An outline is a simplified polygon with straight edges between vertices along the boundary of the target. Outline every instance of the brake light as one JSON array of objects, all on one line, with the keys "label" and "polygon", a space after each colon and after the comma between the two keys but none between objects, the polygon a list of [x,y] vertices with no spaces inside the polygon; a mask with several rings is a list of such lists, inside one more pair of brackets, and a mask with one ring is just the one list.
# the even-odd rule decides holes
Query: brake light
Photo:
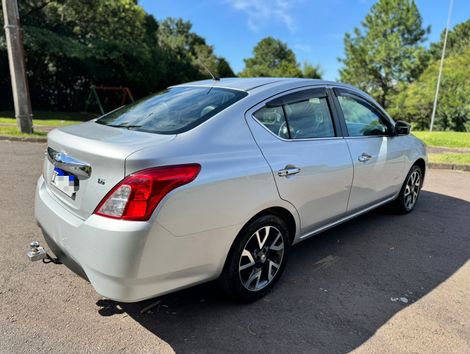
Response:
[{"label": "brake light", "polygon": [[115,186],[103,199],[93,213],[101,216],[119,219],[141,221],[148,220],[158,204],[168,193],[177,188],[193,181],[199,173],[201,168],[200,164],[188,164],[184,165],[166,166],[147,169],[131,174]]}]

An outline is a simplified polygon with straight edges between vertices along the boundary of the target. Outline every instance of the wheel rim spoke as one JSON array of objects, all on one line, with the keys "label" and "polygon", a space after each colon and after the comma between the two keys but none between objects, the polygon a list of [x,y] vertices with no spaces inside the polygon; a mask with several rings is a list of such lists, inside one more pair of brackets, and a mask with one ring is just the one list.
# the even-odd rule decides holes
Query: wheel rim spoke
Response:
[{"label": "wheel rim spoke", "polygon": [[262,271],[261,269],[253,269],[251,274],[245,284],[245,287],[250,288],[251,288],[250,285],[252,282],[256,280],[255,286],[252,288],[256,289],[259,287]]},{"label": "wheel rim spoke", "polygon": [[411,195],[410,195],[406,198],[405,205],[407,207],[409,207],[411,202]]},{"label": "wheel rim spoke", "polygon": [[411,191],[411,189],[409,185],[407,184],[405,188],[405,192],[404,195],[405,197],[409,195]]},{"label": "wheel rim spoke", "polygon": [[419,176],[418,177],[415,182],[415,186],[419,187],[420,185],[420,181],[421,183]]},{"label": "wheel rim spoke", "polygon": [[260,235],[260,231],[262,230],[259,230],[255,233],[257,238],[258,244],[260,249],[262,249],[267,240],[269,235],[270,227],[268,226],[264,228],[265,233],[264,236],[264,237]]},{"label": "wheel rim spoke", "polygon": [[[268,274],[268,280],[271,281],[277,272],[277,271],[280,267],[280,263],[279,265],[271,260],[269,261]],[[274,273],[273,275],[273,271],[274,269]]]},{"label": "wheel rim spoke", "polygon": [[[283,246],[282,236],[280,232],[278,232],[276,237],[274,241],[272,243],[270,247],[270,250],[279,251],[283,249],[284,245]],[[275,244],[280,243],[277,245]]]},{"label": "wheel rim spoke", "polygon": [[255,265],[255,261],[253,255],[248,250],[244,249],[242,253],[241,259],[246,258],[248,258],[249,262],[243,265],[240,265],[239,269],[242,270],[246,269]]}]

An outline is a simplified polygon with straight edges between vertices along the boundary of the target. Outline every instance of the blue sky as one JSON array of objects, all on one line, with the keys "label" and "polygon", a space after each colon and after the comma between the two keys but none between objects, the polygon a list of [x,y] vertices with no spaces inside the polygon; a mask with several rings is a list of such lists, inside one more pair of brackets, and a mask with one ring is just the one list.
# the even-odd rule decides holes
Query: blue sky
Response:
[{"label": "blue sky", "polygon": [[[338,70],[341,65],[336,58],[343,56],[343,33],[350,32],[362,21],[375,1],[370,0],[200,0],[140,0],[139,4],[158,19],[169,17],[179,17],[192,22],[194,31],[204,37],[208,44],[214,45],[216,54],[225,57],[230,63],[236,73],[244,68],[243,59],[251,56],[252,50],[259,40],[267,36],[272,36],[286,42],[295,53],[299,62],[306,60],[314,64],[320,64],[323,69],[325,79],[334,80],[338,78]],[[448,0],[416,0],[425,25],[431,25],[431,31],[428,42],[437,40],[447,21]],[[470,0],[454,0],[454,5],[451,26],[464,21],[470,18]]]}]

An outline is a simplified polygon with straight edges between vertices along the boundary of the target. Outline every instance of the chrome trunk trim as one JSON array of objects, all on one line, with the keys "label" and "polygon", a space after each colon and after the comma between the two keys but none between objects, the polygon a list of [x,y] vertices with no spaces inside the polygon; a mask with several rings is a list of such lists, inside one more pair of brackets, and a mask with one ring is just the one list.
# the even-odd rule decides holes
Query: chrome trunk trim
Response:
[{"label": "chrome trunk trim", "polygon": [[83,162],[71,157],[64,153],[59,152],[49,147],[47,149],[46,155],[49,161],[56,167],[75,175],[86,179],[90,177],[92,168],[89,164]]}]

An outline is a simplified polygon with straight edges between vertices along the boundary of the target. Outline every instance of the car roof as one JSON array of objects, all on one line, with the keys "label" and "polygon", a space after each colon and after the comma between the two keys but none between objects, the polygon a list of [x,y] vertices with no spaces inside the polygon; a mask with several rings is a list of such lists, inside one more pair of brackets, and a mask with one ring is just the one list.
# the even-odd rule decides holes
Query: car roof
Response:
[{"label": "car roof", "polygon": [[[254,77],[250,78],[223,78],[216,80],[205,80],[190,82],[172,86],[173,87],[214,87],[238,90],[248,92],[256,90],[259,93],[272,89],[281,91],[285,89],[290,89],[298,87],[322,85],[348,89],[373,102],[378,106],[381,107],[375,100],[375,99],[363,91],[351,85],[337,82],[318,79],[294,78],[264,77]],[[386,113],[382,107],[382,111]]]},{"label": "car roof", "polygon": [[311,81],[311,85],[328,84],[333,84],[338,85],[338,83],[316,79],[290,78],[261,77],[260,77],[255,78],[222,78],[218,80],[208,80],[196,81],[173,86],[174,87],[181,86],[179,87],[187,86],[216,87],[232,89],[238,90],[249,91],[266,85],[266,88],[275,83],[298,83],[304,85]]}]

